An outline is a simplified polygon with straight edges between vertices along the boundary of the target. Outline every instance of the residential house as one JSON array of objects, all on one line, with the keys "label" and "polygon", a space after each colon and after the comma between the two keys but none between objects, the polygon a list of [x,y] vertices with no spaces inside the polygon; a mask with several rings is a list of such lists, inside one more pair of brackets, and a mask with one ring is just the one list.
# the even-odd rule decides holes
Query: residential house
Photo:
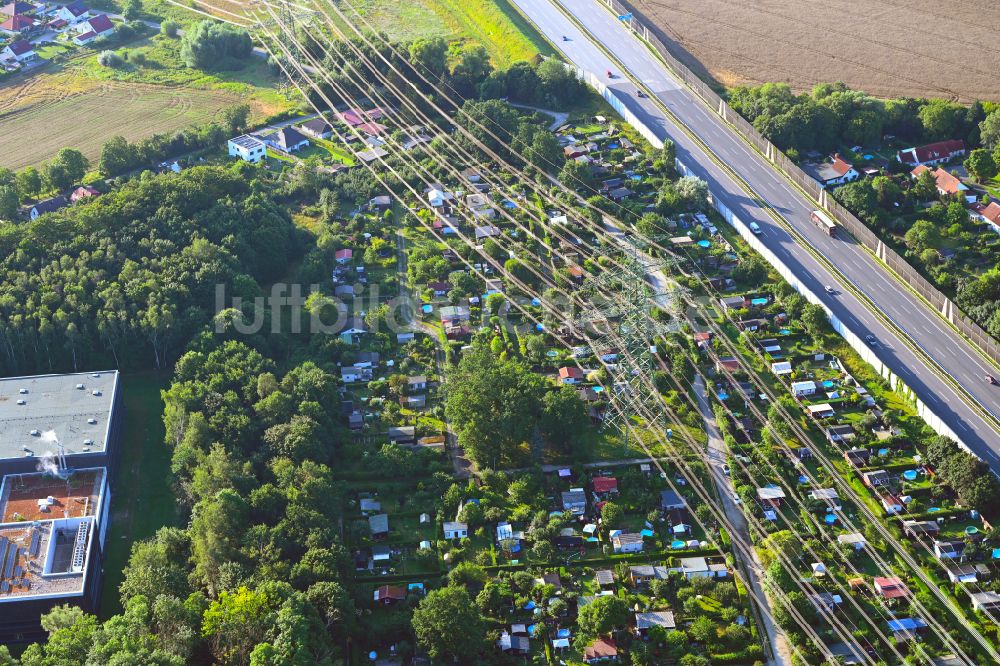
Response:
[{"label": "residential house", "polygon": [[969,207],[972,217],[988,224],[995,232],[1000,233],[1000,203],[991,200],[986,206],[978,202],[974,203]]},{"label": "residential house", "polygon": [[728,313],[732,311],[746,309],[749,307],[749,303],[745,296],[732,296],[728,297],[725,297],[718,299],[723,310]]},{"label": "residential house", "polygon": [[[830,426],[825,429],[825,434],[828,440],[832,443],[843,442],[847,442],[855,439],[856,434],[852,426],[844,424]],[[870,451],[864,450],[859,453],[868,455],[862,464],[854,465],[856,467],[864,466],[867,462],[867,458],[870,457]],[[856,453],[853,451],[845,452],[845,457],[851,453]],[[850,463],[852,458],[847,458]]]},{"label": "residential house", "polygon": [[341,368],[341,379],[346,384],[362,381],[371,381],[373,374],[371,368],[364,368],[356,366],[345,366]]},{"label": "residential house", "polygon": [[678,509],[686,509],[687,506],[685,500],[675,492],[671,490],[663,490],[660,495],[660,508],[664,511],[668,511]]},{"label": "residential house", "polygon": [[819,614],[828,613],[832,613],[843,601],[841,595],[832,594],[828,592],[820,592],[822,593],[810,594],[808,598]]},{"label": "residential house", "polygon": [[715,369],[717,373],[734,372],[739,372],[741,369],[739,362],[736,358],[730,357],[720,358],[717,360]]},{"label": "residential house", "polygon": [[795,397],[802,397],[814,395],[817,389],[815,381],[803,381],[793,382],[791,385],[792,392]]},{"label": "residential house", "polygon": [[555,572],[543,572],[542,575],[534,580],[537,585],[551,585],[557,590],[562,590],[562,584],[559,574]]},{"label": "residential house", "polygon": [[880,497],[880,502],[888,515],[894,515],[902,513],[905,505],[899,497],[893,494],[888,494]]},{"label": "residential house", "polygon": [[595,579],[599,587],[603,588],[615,586],[614,575],[612,571],[607,569],[603,569],[595,571]]},{"label": "residential house", "polygon": [[432,292],[435,297],[445,296],[451,288],[450,284],[446,282],[429,282],[427,285],[428,289]]},{"label": "residential house", "polygon": [[71,203],[75,203],[81,200],[99,196],[102,194],[97,189],[88,185],[78,187],[72,191],[69,198],[70,198]]},{"label": "residential house", "polygon": [[899,577],[876,577],[872,580],[875,592],[884,599],[889,600],[901,599],[909,596],[910,592],[906,584]]},{"label": "residential house", "polygon": [[89,9],[79,0],[61,7],[54,15],[59,19],[65,20],[67,23],[74,24],[87,18],[89,14]]},{"label": "residential house", "polygon": [[407,395],[399,397],[399,402],[402,407],[408,408],[414,410],[422,409],[426,407],[426,395],[421,394],[419,395]]},{"label": "residential house", "polygon": [[343,248],[345,249],[340,249],[335,252],[335,259],[336,263],[342,265],[351,262],[353,258],[353,250],[348,248]]},{"label": "residential house", "polygon": [[485,225],[483,226],[477,226],[474,231],[475,240],[478,242],[500,235],[501,232],[499,228],[493,225]]},{"label": "residential house", "polygon": [[374,592],[374,602],[385,605],[389,605],[406,599],[406,590],[403,586],[384,585],[377,588]]},{"label": "residential house", "polygon": [[585,543],[582,537],[575,535],[559,535],[553,538],[552,543],[558,550],[563,551],[577,550],[578,551],[583,552]]},{"label": "residential house", "polygon": [[46,200],[40,201],[33,205],[29,210],[29,216],[31,220],[35,220],[41,215],[54,212],[68,205],[69,202],[65,196],[61,195]]},{"label": "residential house", "polygon": [[633,533],[621,532],[611,538],[613,549],[615,553],[633,553],[642,552],[644,547],[644,541],[642,535],[638,533]]},{"label": "residential house", "polygon": [[411,445],[416,441],[415,430],[415,426],[401,426],[397,427],[392,427],[388,428],[388,436],[391,443],[402,445]]},{"label": "residential house", "polygon": [[435,208],[440,208],[454,200],[454,194],[451,192],[443,189],[443,187],[439,185],[435,185],[426,190],[427,199],[430,205]]},{"label": "residential house", "polygon": [[587,500],[585,491],[581,488],[574,488],[561,493],[562,505],[564,511],[570,512],[574,515],[583,515],[586,511]]},{"label": "residential house", "polygon": [[582,369],[572,366],[564,366],[559,368],[558,372],[560,384],[572,385],[584,380],[585,374]]},{"label": "residential house", "polygon": [[[771,364],[771,369],[772,373],[778,376],[789,375],[792,373],[792,366],[790,362],[786,361],[781,361],[779,362],[775,362]],[[829,405],[825,405],[825,408],[832,414],[833,410]],[[812,414],[812,405],[809,409]],[[814,406],[817,407],[824,407],[822,406]]]},{"label": "residential house", "polygon": [[985,565],[981,564],[977,565],[973,564],[950,564],[945,566],[950,582],[957,584],[974,584],[979,582],[980,577],[988,578],[991,570]]},{"label": "residential house", "polygon": [[[932,172],[936,182],[936,188],[940,196],[959,196],[963,198],[966,203],[972,203],[976,201],[976,194],[968,194],[970,188],[962,182],[959,178],[939,167]],[[918,166],[911,172],[911,176],[915,179],[919,177],[922,172],[930,171],[929,167],[923,166]]]},{"label": "residential house", "polygon": [[993,591],[981,591],[970,594],[972,602],[973,608],[977,611],[989,614],[1000,612],[1000,594]]},{"label": "residential house", "polygon": [[411,376],[407,378],[407,389],[409,392],[426,390],[427,386],[427,378],[423,374],[418,376]]},{"label": "residential house", "polygon": [[861,533],[855,532],[838,535],[837,540],[839,544],[851,547],[856,551],[860,551],[864,549],[867,543],[865,538]]},{"label": "residential house", "polygon": [[250,163],[258,163],[266,157],[266,143],[257,137],[248,134],[233,138],[228,140],[228,151],[230,156],[239,158]]},{"label": "residential house", "polygon": [[620,202],[628,198],[632,195],[632,191],[625,187],[620,187],[612,190],[608,192],[608,196],[611,200],[616,202]]},{"label": "residential house", "polygon": [[636,633],[644,639],[648,637],[649,630],[653,627],[660,627],[668,631],[676,630],[676,623],[673,612],[669,611],[650,611],[635,613],[635,625]]},{"label": "residential house", "polygon": [[714,573],[705,557],[690,557],[679,559],[679,571],[685,578],[689,579],[697,577],[714,577]]},{"label": "residential house", "polygon": [[887,485],[891,482],[891,478],[889,474],[886,470],[875,470],[877,471],[864,472],[861,474],[863,483],[870,488],[875,488]]},{"label": "residential house", "polygon": [[23,62],[31,60],[35,57],[35,53],[33,45],[29,42],[25,40],[17,40],[5,47],[0,54],[0,59],[8,60],[12,59],[18,62]]},{"label": "residential house", "polygon": [[787,496],[782,488],[774,486],[757,488],[757,496],[760,504],[764,507],[776,509],[781,508],[782,500]]},{"label": "residential house", "polygon": [[583,661],[588,664],[613,661],[617,661],[618,655],[617,644],[611,637],[599,637],[589,644],[584,650]]},{"label": "residential house", "polygon": [[618,480],[614,477],[607,477],[599,476],[592,479],[592,486],[593,492],[600,497],[605,497],[609,495],[618,493]]},{"label": "residential house", "polygon": [[23,0],[16,0],[0,7],[0,15],[7,16],[13,16],[21,14],[27,14],[35,12],[37,8],[36,6],[28,2],[24,2]]},{"label": "residential house", "polygon": [[376,212],[383,213],[392,208],[392,200],[390,195],[378,195],[369,200],[369,209]]},{"label": "residential house", "polygon": [[387,562],[391,560],[391,550],[387,545],[381,544],[376,544],[371,548],[372,556],[372,560],[374,563]]},{"label": "residential house", "polygon": [[444,538],[449,540],[454,539],[468,538],[468,526],[465,522],[449,521],[444,523],[443,528],[444,534]]},{"label": "residential house", "polygon": [[23,33],[31,31],[35,25],[35,21],[27,16],[19,15],[14,15],[0,23],[0,32],[11,35]]},{"label": "residential house", "polygon": [[383,513],[373,515],[368,518],[369,526],[372,537],[376,539],[384,538],[389,533],[389,522],[388,515]]},{"label": "residential house", "polygon": [[935,521],[930,520],[926,521],[907,520],[903,522],[903,530],[906,537],[913,539],[926,536],[936,537],[940,530],[940,525]]},{"label": "residential house", "polygon": [[310,145],[309,141],[304,135],[290,125],[279,129],[275,132],[267,137],[271,145],[287,153],[292,153],[307,147]]},{"label": "residential house", "polygon": [[901,618],[899,619],[891,620],[887,622],[887,627],[892,634],[894,639],[897,643],[908,642],[915,640],[926,630],[927,626],[925,622],[919,618]]},{"label": "residential house", "polygon": [[843,159],[839,153],[835,153],[829,160],[819,165],[815,165],[809,169],[811,175],[825,187],[841,185],[856,180],[861,175],[854,166]]},{"label": "residential house", "polygon": [[958,561],[964,561],[964,554],[966,547],[966,542],[955,540],[937,541],[934,542],[934,553],[937,558],[941,560]]},{"label": "residential house", "polygon": [[298,128],[301,133],[320,139],[329,139],[333,133],[333,126],[322,117],[316,117],[299,124]]},{"label": "residential house", "polygon": [[845,460],[851,464],[854,468],[860,468],[868,465],[872,454],[869,449],[853,449],[845,452],[844,453]]},{"label": "residential house", "polygon": [[362,498],[359,503],[360,511],[364,514],[381,511],[381,503],[377,500],[370,498]]},{"label": "residential house", "polygon": [[836,489],[832,488],[824,488],[820,489],[815,489],[809,493],[809,497],[811,500],[822,501],[830,504],[835,510],[840,510],[839,495]]},{"label": "residential house", "polygon": [[653,580],[666,580],[669,576],[669,569],[662,566],[644,565],[629,566],[629,577],[630,583],[634,586],[638,586],[647,584]]},{"label": "residential house", "polygon": [[918,147],[908,148],[897,152],[896,159],[901,163],[913,166],[929,166],[936,165],[966,154],[966,147],[963,140],[947,140]]},{"label": "residential house", "polygon": [[526,655],[530,653],[530,639],[526,636],[512,635],[505,630],[501,634],[497,644],[498,648],[503,652],[518,655]]},{"label": "residential house", "polygon": [[79,45],[84,45],[99,39],[109,37],[114,33],[115,29],[114,25],[109,17],[105,14],[100,14],[83,22],[78,27],[79,33],[73,37],[73,42]]}]

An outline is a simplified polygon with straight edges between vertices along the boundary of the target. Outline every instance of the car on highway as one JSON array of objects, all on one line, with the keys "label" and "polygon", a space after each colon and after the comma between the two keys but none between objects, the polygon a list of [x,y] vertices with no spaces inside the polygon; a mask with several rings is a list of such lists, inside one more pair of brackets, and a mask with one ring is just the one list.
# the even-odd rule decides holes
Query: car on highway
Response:
[{"label": "car on highway", "polygon": [[827,284],[824,288],[825,292],[831,295],[833,295],[836,293],[833,287]]},{"label": "car on highway", "polygon": [[608,79],[614,78],[614,75],[612,71],[610,70],[606,70],[606,75]]},{"label": "car on highway", "polygon": [[562,36],[562,41],[564,42],[568,42],[569,40],[569,38],[565,35]]},{"label": "car on highway", "polygon": [[727,476],[729,476],[731,471],[729,465],[727,464],[723,464],[722,469],[723,473]]},{"label": "car on highway", "polygon": [[641,90],[637,90],[637,93],[636,93],[639,98],[645,98],[648,96]]},{"label": "car on highway", "polygon": [[762,231],[759,225],[755,222],[751,221],[749,224],[751,231],[756,235],[761,235]]},{"label": "car on highway", "polygon": [[868,345],[873,347],[878,345],[876,344],[878,344],[876,339],[874,335],[869,334],[865,336],[865,340]]},{"label": "car on highway", "polygon": [[738,505],[741,504],[741,500],[738,494],[734,491],[733,490],[731,494],[733,502]]},{"label": "car on highway", "polygon": [[992,385],[996,385],[997,384],[997,380],[992,375],[986,374],[985,377],[987,382]]}]

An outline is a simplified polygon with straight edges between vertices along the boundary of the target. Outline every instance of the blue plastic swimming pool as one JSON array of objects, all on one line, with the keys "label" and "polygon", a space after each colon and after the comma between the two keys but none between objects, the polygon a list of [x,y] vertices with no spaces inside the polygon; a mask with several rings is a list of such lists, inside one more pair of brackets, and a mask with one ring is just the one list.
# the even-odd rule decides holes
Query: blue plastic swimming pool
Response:
[{"label": "blue plastic swimming pool", "polygon": [[706,240],[699,240],[698,243],[699,246],[705,248],[709,248],[711,245],[710,241]]},{"label": "blue plastic swimming pool", "polygon": [[917,476],[917,470],[905,470],[902,475],[906,480],[911,481],[916,480]]}]

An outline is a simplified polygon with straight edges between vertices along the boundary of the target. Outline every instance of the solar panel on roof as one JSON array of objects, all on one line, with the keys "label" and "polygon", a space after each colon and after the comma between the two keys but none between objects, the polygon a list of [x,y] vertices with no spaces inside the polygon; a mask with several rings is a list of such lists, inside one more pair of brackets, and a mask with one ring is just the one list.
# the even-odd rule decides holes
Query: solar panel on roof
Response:
[{"label": "solar panel on roof", "polygon": [[16,565],[18,553],[18,546],[14,543],[9,543],[7,551],[7,562],[3,571],[3,578],[8,579],[12,577],[14,566]]},{"label": "solar panel on roof", "polygon": [[11,591],[11,587],[7,581],[3,581],[1,582],[0,583],[0,593],[8,593]]},{"label": "solar panel on roof", "polygon": [[39,553],[40,547],[41,533],[37,530],[33,530],[29,550],[29,555],[32,557],[37,557]]}]

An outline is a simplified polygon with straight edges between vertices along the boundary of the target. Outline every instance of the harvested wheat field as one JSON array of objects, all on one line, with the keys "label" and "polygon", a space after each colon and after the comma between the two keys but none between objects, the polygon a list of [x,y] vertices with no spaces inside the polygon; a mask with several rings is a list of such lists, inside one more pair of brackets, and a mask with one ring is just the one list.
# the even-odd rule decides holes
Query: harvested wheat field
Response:
[{"label": "harvested wheat field", "polygon": [[1000,41],[1000,3],[995,0],[880,0],[715,0],[629,0],[638,15],[659,28],[659,35],[690,67],[726,86],[751,85],[770,81],[787,83],[797,90],[807,90],[817,83],[839,81],[877,96],[943,97],[966,102],[978,99],[1000,101]]},{"label": "harvested wheat field", "polygon": [[138,140],[156,133],[172,131],[213,120],[219,111],[243,100],[239,94],[226,91],[149,85],[111,81],[80,80],[75,83],[68,82],[64,76],[55,77],[43,74],[28,79],[20,84],[0,89],[0,166],[15,169],[38,164],[50,158],[60,149],[67,146],[78,148],[95,164],[99,157],[102,144],[116,134],[131,140]]}]

